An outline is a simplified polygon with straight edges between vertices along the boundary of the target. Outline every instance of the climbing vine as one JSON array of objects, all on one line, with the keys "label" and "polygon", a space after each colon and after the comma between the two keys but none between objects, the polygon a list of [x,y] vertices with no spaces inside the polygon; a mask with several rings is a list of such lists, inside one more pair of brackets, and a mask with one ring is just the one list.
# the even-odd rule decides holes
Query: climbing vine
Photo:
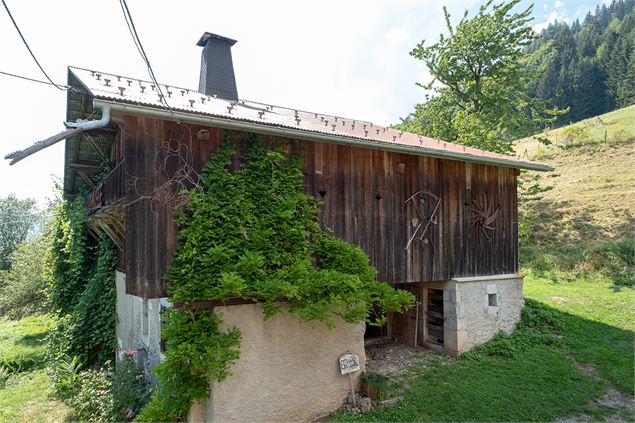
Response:
[{"label": "climbing vine", "polygon": [[52,247],[48,254],[51,276],[51,284],[49,288],[49,297],[58,318],[56,327],[49,338],[49,351],[50,359],[55,362],[65,357],[77,357],[85,367],[100,364],[114,357],[116,349],[116,312],[115,269],[117,258],[115,248],[109,238],[102,236],[97,242],[89,236],[85,228],[86,214],[82,198],[69,202],[64,202],[57,208],[55,217],[56,229]]},{"label": "climbing vine", "polygon": [[[236,329],[222,330],[222,317],[209,309],[198,309],[187,306],[198,300],[241,298],[259,302],[266,319],[282,311],[281,302],[302,321],[318,320],[333,328],[339,319],[349,323],[367,322],[377,325],[384,324],[387,311],[405,311],[413,302],[412,295],[376,281],[376,272],[359,246],[349,244],[320,229],[317,217],[318,207],[314,199],[304,193],[304,180],[301,168],[301,155],[287,152],[300,147],[272,141],[266,143],[253,134],[239,134],[227,131],[225,144],[217,150],[202,171],[198,186],[186,194],[189,200],[178,217],[179,241],[172,264],[166,277],[169,283],[168,294],[172,302],[184,304],[184,308],[170,310],[165,317],[163,336],[167,343],[165,359],[155,370],[160,382],[153,397],[139,417],[142,421],[166,421],[185,417],[194,401],[207,398],[211,382],[226,379],[233,362],[239,358],[240,332]],[[242,161],[242,166],[231,165]]]}]

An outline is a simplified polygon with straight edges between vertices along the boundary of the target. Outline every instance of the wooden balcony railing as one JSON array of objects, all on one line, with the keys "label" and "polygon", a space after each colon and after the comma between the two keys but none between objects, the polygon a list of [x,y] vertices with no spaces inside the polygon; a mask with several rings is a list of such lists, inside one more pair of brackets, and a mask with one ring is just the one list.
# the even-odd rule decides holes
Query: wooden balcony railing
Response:
[{"label": "wooden balcony railing", "polygon": [[126,196],[124,162],[123,160],[118,163],[104,179],[92,190],[88,196],[85,204],[89,214],[91,214],[97,211],[102,207],[115,204]]}]

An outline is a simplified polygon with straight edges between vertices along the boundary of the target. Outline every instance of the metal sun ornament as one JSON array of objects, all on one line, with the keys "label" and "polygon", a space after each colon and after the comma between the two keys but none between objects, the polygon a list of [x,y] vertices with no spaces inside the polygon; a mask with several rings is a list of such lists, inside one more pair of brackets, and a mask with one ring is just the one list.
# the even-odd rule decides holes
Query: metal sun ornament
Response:
[{"label": "metal sun ornament", "polygon": [[491,238],[490,233],[494,231],[495,227],[493,224],[496,219],[501,208],[499,204],[495,209],[494,207],[494,203],[488,200],[487,196],[484,192],[480,201],[474,200],[472,201],[473,205],[470,209],[471,214],[472,213],[470,226],[474,234],[483,234],[489,241]]}]

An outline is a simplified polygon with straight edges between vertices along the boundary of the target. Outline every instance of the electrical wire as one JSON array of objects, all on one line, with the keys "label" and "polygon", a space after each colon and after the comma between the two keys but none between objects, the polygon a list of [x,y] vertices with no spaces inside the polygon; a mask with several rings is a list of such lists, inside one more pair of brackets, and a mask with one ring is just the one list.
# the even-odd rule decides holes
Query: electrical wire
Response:
[{"label": "electrical wire", "polygon": [[145,63],[150,77],[156,86],[161,96],[160,98],[163,106],[170,114],[173,120],[179,125],[180,121],[176,117],[173,111],[169,105],[159,83],[158,83],[148,57],[143,47],[139,37],[126,1],[127,0],[119,0],[125,20],[136,47],[140,55]]},{"label": "electrical wire", "polygon": [[52,81],[52,80],[45,71],[35,56],[18,26],[9,9],[5,1],[6,0],[2,0],[2,3],[5,9],[13,24],[24,44],[27,49],[31,55],[33,59],[41,71],[48,80],[50,84],[61,90],[65,90],[68,89],[61,86]]},{"label": "electrical wire", "polygon": [[56,84],[46,81],[31,78],[7,72],[1,71],[0,70],[0,74],[32,82],[49,85],[54,85],[60,87],[61,87],[65,90],[67,90],[71,89],[71,87],[66,85]]}]

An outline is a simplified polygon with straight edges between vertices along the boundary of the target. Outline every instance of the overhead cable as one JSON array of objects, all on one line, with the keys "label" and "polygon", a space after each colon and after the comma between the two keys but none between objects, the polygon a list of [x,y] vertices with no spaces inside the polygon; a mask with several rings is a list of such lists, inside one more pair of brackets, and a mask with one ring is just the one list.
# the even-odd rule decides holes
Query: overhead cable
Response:
[{"label": "overhead cable", "polygon": [[2,3],[6,11],[18,33],[24,44],[27,49],[31,55],[33,59],[41,71],[48,80],[50,84],[61,90],[65,90],[68,88],[59,85],[52,81],[52,80],[45,71],[35,56],[22,33],[11,13],[5,1],[6,0],[2,0]]},{"label": "overhead cable", "polygon": [[61,87],[65,90],[71,89],[71,87],[66,85],[56,84],[52,83],[52,82],[40,80],[15,74],[7,72],[1,71],[0,70],[0,74],[32,82],[40,83],[41,84],[52,85],[56,86]]},{"label": "overhead cable", "polygon": [[126,0],[119,0],[127,26],[139,53],[145,63],[150,77],[158,89],[160,96],[160,102],[169,113],[174,121],[180,125],[180,121],[175,116],[173,111],[169,105],[160,85],[157,80],[147,55],[144,49],[138,34],[128,7]]}]

